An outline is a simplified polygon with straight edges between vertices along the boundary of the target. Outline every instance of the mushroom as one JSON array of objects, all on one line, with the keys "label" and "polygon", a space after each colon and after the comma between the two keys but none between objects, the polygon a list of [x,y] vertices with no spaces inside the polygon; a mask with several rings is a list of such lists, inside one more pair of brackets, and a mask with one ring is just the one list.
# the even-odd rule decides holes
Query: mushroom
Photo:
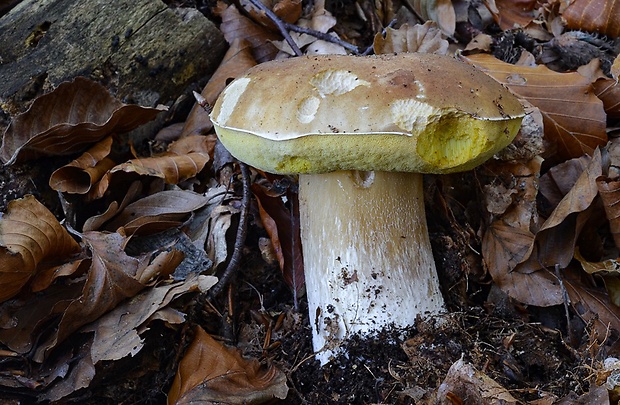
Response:
[{"label": "mushroom", "polygon": [[328,55],[300,57],[260,64],[232,82],[218,98],[211,115],[219,139],[235,158],[267,172],[283,174],[299,174],[299,209],[307,295],[314,346],[318,359],[324,364],[353,333],[368,335],[392,324],[399,328],[413,325],[417,317],[445,312],[428,234],[423,201],[422,173],[447,173],[472,169],[509,144],[518,131],[524,112],[520,103],[505,87],[471,66],[447,56],[413,53],[364,57]]}]

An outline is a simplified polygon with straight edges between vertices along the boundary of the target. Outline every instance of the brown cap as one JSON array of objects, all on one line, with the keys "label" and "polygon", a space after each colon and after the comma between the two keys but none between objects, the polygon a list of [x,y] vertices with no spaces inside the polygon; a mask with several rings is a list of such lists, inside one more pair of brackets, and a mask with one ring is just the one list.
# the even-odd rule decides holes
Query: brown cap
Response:
[{"label": "brown cap", "polygon": [[364,57],[332,55],[308,56],[260,64],[230,84],[222,93],[215,104],[211,117],[221,141],[237,159],[268,172],[281,173],[316,173],[340,170],[365,170],[440,173],[468,170],[478,165],[511,142],[518,131],[524,112],[520,103],[507,89],[490,77],[470,66],[451,57],[431,54],[407,53]]}]

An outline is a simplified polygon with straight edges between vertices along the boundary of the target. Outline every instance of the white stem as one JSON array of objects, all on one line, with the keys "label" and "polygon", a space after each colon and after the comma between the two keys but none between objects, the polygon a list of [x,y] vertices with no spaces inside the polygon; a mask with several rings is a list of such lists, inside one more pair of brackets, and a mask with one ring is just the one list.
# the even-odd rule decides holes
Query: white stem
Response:
[{"label": "white stem", "polygon": [[426,224],[423,196],[422,174],[375,172],[373,178],[362,178],[355,172],[342,171],[326,174],[299,175],[300,221],[306,283],[314,350],[323,365],[343,342],[353,333],[369,334],[391,324],[397,327],[413,325],[418,315],[436,314],[445,311],[437,277]]}]

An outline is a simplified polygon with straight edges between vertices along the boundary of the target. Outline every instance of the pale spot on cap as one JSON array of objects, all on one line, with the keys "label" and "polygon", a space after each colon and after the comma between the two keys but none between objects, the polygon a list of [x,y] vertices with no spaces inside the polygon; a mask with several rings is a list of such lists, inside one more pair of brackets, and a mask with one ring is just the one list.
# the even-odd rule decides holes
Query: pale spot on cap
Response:
[{"label": "pale spot on cap", "polygon": [[327,95],[342,95],[362,85],[366,86],[370,86],[369,82],[360,79],[354,74],[345,70],[328,69],[318,73],[310,79],[310,83],[320,94],[323,98]]},{"label": "pale spot on cap", "polygon": [[429,117],[431,117],[436,114],[435,108],[427,104],[414,99],[401,99],[393,102],[390,107],[390,110],[393,122],[404,131],[412,132],[415,126],[426,126]]},{"label": "pale spot on cap", "polygon": [[299,103],[298,108],[296,115],[298,121],[304,124],[310,123],[314,119],[320,104],[320,99],[314,96],[310,96],[305,98]]}]

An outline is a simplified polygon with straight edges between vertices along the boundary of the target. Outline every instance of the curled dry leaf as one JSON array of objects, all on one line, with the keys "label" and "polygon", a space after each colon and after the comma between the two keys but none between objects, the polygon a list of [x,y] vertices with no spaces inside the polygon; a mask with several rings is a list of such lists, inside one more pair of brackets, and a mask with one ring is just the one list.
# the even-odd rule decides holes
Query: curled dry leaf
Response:
[{"label": "curled dry leaf", "polygon": [[107,157],[110,153],[113,141],[111,136],[99,142],[85,152],[77,159],[53,172],[48,183],[52,189],[57,191],[78,194],[84,194],[88,193],[94,183],[100,180],[106,172],[116,165],[114,161]]},{"label": "curled dry leaf", "polygon": [[113,133],[127,132],[155,118],[166,107],[150,108],[124,104],[112,97],[103,86],[82,77],[77,77],[71,82],[62,83],[53,91],[36,99],[28,110],[14,119],[4,133],[2,146],[0,150],[0,158],[6,165],[34,159],[43,156],[68,155],[79,152]]},{"label": "curled dry leaf", "polygon": [[286,398],[288,390],[285,374],[273,365],[264,367],[256,360],[242,357],[238,350],[225,347],[210,336],[201,328],[197,326],[195,338],[180,363],[172,386],[168,394],[168,404],[190,404],[194,403],[211,404],[223,403],[228,404],[258,404],[269,403],[274,400]]},{"label": "curled dry leaf", "polygon": [[422,25],[419,24],[411,26],[404,24],[396,30],[389,27],[385,29],[385,39],[381,33],[375,35],[373,46],[376,54],[383,54],[409,52],[434,53],[444,55],[448,54],[448,42],[444,39],[441,31],[437,28],[435,22],[428,21]]},{"label": "curled dry leaf", "polygon": [[21,199],[11,201],[8,205],[7,211],[0,219],[0,302],[15,296],[26,284],[35,273],[66,261],[70,256],[81,251],[80,246],[61,225],[50,211],[32,196],[27,196]]},{"label": "curled dry leaf", "polygon": [[616,37],[620,36],[620,1],[616,0],[595,1],[585,0],[575,0],[570,2],[567,8],[563,10],[562,17],[566,20],[566,24],[569,29],[580,30],[598,33],[612,37]]},{"label": "curled dry leaf", "polygon": [[511,65],[486,54],[480,54],[461,57],[508,87],[516,94],[540,109],[543,116],[545,131],[545,138],[558,149],[552,155],[564,160],[587,154],[591,155],[596,147],[603,146],[607,142],[606,125],[606,117],[602,102],[593,92],[590,79],[576,73],[557,73],[543,66],[532,67]]},{"label": "curled dry leaf", "polygon": [[205,166],[210,159],[208,153],[197,152],[182,155],[170,154],[154,157],[133,159],[112,168],[109,173],[111,175],[117,172],[135,173],[141,175],[155,177],[164,179],[167,184],[177,184],[183,181],[196,176]]}]

